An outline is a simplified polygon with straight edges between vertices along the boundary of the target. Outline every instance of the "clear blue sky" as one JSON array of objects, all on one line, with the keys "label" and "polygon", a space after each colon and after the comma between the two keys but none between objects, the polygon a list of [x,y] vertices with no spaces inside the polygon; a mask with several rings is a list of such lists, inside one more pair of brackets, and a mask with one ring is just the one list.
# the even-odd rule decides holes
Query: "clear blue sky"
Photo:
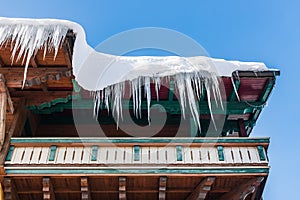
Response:
[{"label": "clear blue sky", "polygon": [[170,28],[181,32],[193,38],[203,46],[209,53],[213,57],[246,61],[258,61],[265,62],[270,68],[279,68],[283,74],[278,78],[276,87],[254,130],[252,136],[271,136],[271,142],[269,150],[271,170],[264,195],[264,199],[296,199],[299,192],[299,167],[300,163],[299,148],[300,133],[297,127],[299,120],[300,107],[298,103],[300,95],[299,85],[300,75],[299,63],[300,53],[300,1],[294,0],[281,1],[277,0],[256,0],[248,1],[236,0],[218,1],[214,0],[177,1],[158,0],[146,1],[138,0],[130,1],[120,0],[114,1],[110,0],[100,1],[62,1],[54,0],[44,1],[30,0],[22,1],[11,0],[1,2],[0,11],[0,16],[13,17],[56,18],[68,19],[80,23],[86,30],[88,43],[93,46],[113,35],[122,31],[139,27],[152,26]]}]

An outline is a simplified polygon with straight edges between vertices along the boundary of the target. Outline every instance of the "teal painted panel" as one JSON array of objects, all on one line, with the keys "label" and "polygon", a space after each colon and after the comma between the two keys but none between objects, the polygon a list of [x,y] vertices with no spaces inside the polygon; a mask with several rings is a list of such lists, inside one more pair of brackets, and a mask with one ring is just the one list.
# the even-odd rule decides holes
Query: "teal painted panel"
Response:
[{"label": "teal painted panel", "polygon": [[217,146],[218,153],[219,161],[224,161],[224,155],[223,146]]},{"label": "teal painted panel", "polygon": [[54,145],[50,147],[50,150],[49,161],[54,161],[57,147]]},{"label": "teal painted panel", "polygon": [[6,157],[6,161],[11,161],[12,155],[14,150],[14,146],[10,146],[9,150]]},{"label": "teal painted panel", "polygon": [[92,150],[91,161],[96,161],[97,160],[98,150],[98,146],[94,145],[96,146],[92,146]]},{"label": "teal painted panel", "polygon": [[176,146],[177,157],[177,161],[182,161],[183,160],[182,157],[182,146],[178,146],[180,145]]},{"label": "teal painted panel", "polygon": [[262,146],[257,146],[258,151],[259,155],[261,161],[265,161],[266,159],[264,152],[264,147]]},{"label": "teal painted panel", "polygon": [[189,138],[187,137],[185,138],[130,138],[115,139],[99,138],[45,138],[12,138],[11,141],[12,144],[17,143],[269,143],[269,138],[206,138]]},{"label": "teal painted panel", "polygon": [[139,161],[140,159],[140,146],[136,145],[135,147],[134,145],[134,161]]},{"label": "teal painted panel", "polygon": [[157,169],[114,169],[110,168],[104,169],[96,169],[98,168],[92,169],[37,169],[5,169],[7,174],[241,174],[264,173],[269,173],[269,167],[265,168],[219,168],[215,169],[211,168],[209,169],[205,168],[191,169],[187,168],[183,169],[167,169],[163,168]]}]

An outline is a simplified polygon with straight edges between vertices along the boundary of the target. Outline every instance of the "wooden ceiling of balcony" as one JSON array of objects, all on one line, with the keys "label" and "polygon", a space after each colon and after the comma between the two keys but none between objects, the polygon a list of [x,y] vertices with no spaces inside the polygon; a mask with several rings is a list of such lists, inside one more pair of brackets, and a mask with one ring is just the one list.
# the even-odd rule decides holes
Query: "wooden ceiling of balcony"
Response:
[{"label": "wooden ceiling of balcony", "polygon": [[190,176],[178,176],[174,175],[164,176],[154,175],[148,176],[136,176],[133,174],[127,177],[109,176],[100,177],[102,176],[78,177],[74,176],[64,177],[50,177],[44,178],[39,176],[33,177],[8,177],[4,179],[3,184],[6,195],[11,195],[16,198],[24,200],[47,199],[63,199],[67,200],[80,199],[108,199],[112,200],[139,199],[151,200],[156,199],[162,200],[169,199],[183,200],[185,199],[192,200],[196,199],[209,200],[219,199],[223,200],[232,199],[260,199],[265,184],[266,178],[260,175],[234,176],[224,176],[206,177],[202,175]]}]

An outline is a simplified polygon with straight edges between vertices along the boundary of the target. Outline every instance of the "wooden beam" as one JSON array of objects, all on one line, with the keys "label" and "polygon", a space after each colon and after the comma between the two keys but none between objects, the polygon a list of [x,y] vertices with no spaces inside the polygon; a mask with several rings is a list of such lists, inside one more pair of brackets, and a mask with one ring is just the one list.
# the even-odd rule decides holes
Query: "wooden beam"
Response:
[{"label": "wooden beam", "polygon": [[[264,179],[264,177],[257,177],[249,180],[245,183],[238,186],[229,192],[223,195],[220,199],[221,200],[226,200],[230,199],[239,200],[244,200],[251,194],[255,194],[259,186]],[[251,200],[253,200],[256,198],[252,197],[256,195],[252,195]]]},{"label": "wooden beam", "polygon": [[159,180],[159,200],[165,200],[166,198],[166,189],[167,181],[167,177],[160,177]]},{"label": "wooden beam", "polygon": [[12,179],[10,178],[4,178],[3,183],[4,199],[7,200],[19,200],[18,194],[16,188]]},{"label": "wooden beam", "polygon": [[82,198],[80,199],[85,200],[90,200],[91,198],[91,196],[88,182],[88,178],[86,177],[81,177],[81,196]]},{"label": "wooden beam", "polygon": [[0,151],[2,148],[2,146],[4,142],[5,138],[6,130],[5,126],[6,122],[6,111],[7,101],[7,97],[6,93],[2,93],[1,91],[0,96],[0,103],[1,101],[0,108]]},{"label": "wooden beam", "polygon": [[208,192],[210,191],[213,184],[215,180],[215,177],[208,177],[204,179],[200,181],[200,182],[188,197],[186,200],[204,200],[206,197]]},{"label": "wooden beam", "polygon": [[46,200],[55,200],[55,196],[52,183],[50,178],[48,177],[44,177],[43,180],[43,189],[42,187],[43,193],[43,199]]},{"label": "wooden beam", "polygon": [[239,131],[240,129],[239,134],[239,136],[242,137],[247,137],[246,128],[245,130],[244,120],[242,119],[238,119]]},{"label": "wooden beam", "polygon": [[127,199],[126,194],[126,177],[119,177],[119,200],[125,200]]},{"label": "wooden beam", "polygon": [[0,152],[0,174],[5,174],[4,167],[5,160],[10,146],[10,140],[13,135],[20,135],[21,132],[24,126],[26,120],[27,112],[28,112],[25,108],[25,100],[23,99],[18,99],[17,104],[18,102],[18,105],[14,114],[13,113],[13,117],[11,125],[8,131],[7,132],[2,149]]},{"label": "wooden beam", "polygon": [[9,108],[12,114],[14,113],[14,109],[13,102],[10,95],[9,91],[7,87],[5,78],[3,74],[0,74],[0,93],[6,93],[7,98],[6,96],[9,106]]}]

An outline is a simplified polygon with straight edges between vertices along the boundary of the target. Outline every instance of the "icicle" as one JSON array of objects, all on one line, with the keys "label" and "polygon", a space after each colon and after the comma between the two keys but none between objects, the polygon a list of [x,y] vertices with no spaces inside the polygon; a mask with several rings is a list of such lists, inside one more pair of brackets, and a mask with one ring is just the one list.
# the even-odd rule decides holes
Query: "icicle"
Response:
[{"label": "icicle", "polygon": [[236,96],[238,100],[239,102],[240,100],[237,89],[234,82],[233,78],[231,76],[231,82]]},{"label": "icicle", "polygon": [[36,53],[38,49],[44,48],[44,58],[48,50],[54,49],[54,60],[56,57],[61,43],[64,39],[66,35],[69,28],[67,26],[63,25],[50,24],[44,25],[36,25],[20,23],[18,24],[9,24],[11,25],[4,24],[0,24],[0,47],[6,42],[11,41],[12,47],[12,53],[11,57],[12,63],[20,60],[23,56],[22,65],[25,61],[25,67],[24,72],[23,83],[22,87],[24,87],[26,82],[27,70],[31,59]]},{"label": "icicle", "polygon": [[148,118],[148,122],[150,126],[150,110],[151,96],[150,83],[150,79],[149,77],[145,77],[144,80],[144,89],[146,94],[147,104]]}]

